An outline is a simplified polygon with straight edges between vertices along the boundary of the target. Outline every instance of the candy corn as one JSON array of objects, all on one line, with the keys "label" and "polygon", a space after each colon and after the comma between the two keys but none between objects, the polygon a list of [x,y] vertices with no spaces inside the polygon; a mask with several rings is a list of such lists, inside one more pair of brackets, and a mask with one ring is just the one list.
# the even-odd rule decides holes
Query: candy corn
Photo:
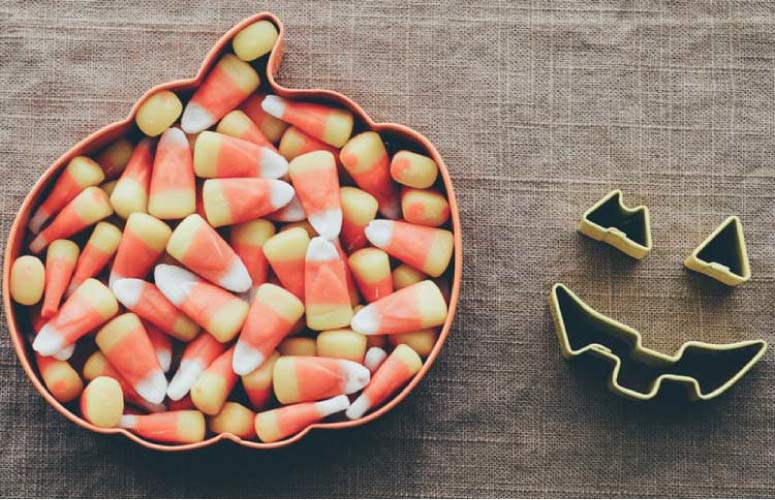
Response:
[{"label": "candy corn", "polygon": [[79,248],[73,241],[61,239],[53,241],[48,248],[45,268],[46,280],[44,300],[42,305],[41,314],[42,318],[48,318],[58,311],[61,300],[70,282],[79,254]]},{"label": "candy corn", "polygon": [[352,404],[347,410],[346,415],[349,419],[358,419],[371,409],[382,403],[415,375],[423,365],[419,355],[406,345],[399,345],[378,368],[371,381],[366,387],[363,392]]},{"label": "candy corn", "polygon": [[101,376],[92,380],[87,386],[81,395],[80,406],[81,413],[86,420],[98,427],[107,428],[117,427],[124,410],[124,402],[123,393],[120,384],[114,379],[109,377]]},{"label": "candy corn", "polygon": [[347,287],[344,265],[334,245],[322,237],[316,237],[311,240],[307,249],[305,261],[305,285],[304,290],[307,326],[314,330],[323,330],[339,328],[348,325],[353,315],[349,293]]},{"label": "candy corn", "polygon": [[364,247],[368,244],[364,231],[366,226],[375,218],[378,208],[378,202],[374,197],[365,191],[352,187],[347,186],[340,189],[340,199],[343,218],[341,232],[341,238],[344,248],[348,253]]},{"label": "candy corn", "polygon": [[414,188],[423,189],[428,188],[433,185],[436,180],[438,173],[438,166],[431,158],[409,151],[403,150],[398,152],[394,155],[390,164],[390,174],[395,181],[406,186]]},{"label": "candy corn", "polygon": [[203,131],[213,125],[228,112],[234,109],[259,87],[260,80],[259,76],[251,66],[232,54],[225,54],[206,77],[187,104],[181,119],[181,128],[188,133],[195,133]]},{"label": "candy corn", "polygon": [[380,347],[375,346],[369,348],[365,355],[363,363],[365,367],[369,370],[372,376],[382,363],[387,357],[385,350]]},{"label": "candy corn", "polygon": [[11,268],[10,281],[10,294],[14,301],[23,305],[32,305],[40,301],[44,291],[45,281],[45,269],[40,259],[34,256],[27,255],[16,258]]},{"label": "candy corn", "polygon": [[233,347],[217,357],[197,379],[190,391],[192,401],[199,410],[208,415],[215,415],[220,412],[229,394],[236,384],[238,377],[232,369],[232,362],[234,351]]},{"label": "candy corn", "polygon": [[401,264],[392,271],[392,277],[394,290],[399,290],[406,287],[427,279],[427,275],[405,264]]},{"label": "candy corn", "polygon": [[152,175],[154,150],[154,140],[147,138],[139,142],[134,149],[130,158],[110,197],[110,202],[116,213],[122,218],[126,218],[132,213],[139,212],[146,213],[147,209],[151,175]]},{"label": "candy corn", "polygon": [[127,220],[111,271],[109,280],[111,287],[117,280],[127,278],[144,278],[149,272],[163,251],[171,235],[171,231],[165,223],[150,215],[142,213],[132,213]]},{"label": "candy corn", "polygon": [[339,195],[339,185],[334,156],[326,151],[316,151],[299,156],[290,162],[289,169],[289,174],[299,200],[303,207],[309,221],[318,234],[328,239],[333,239],[338,236],[342,225],[342,213]]},{"label": "candy corn", "polygon": [[87,279],[64,303],[56,314],[46,322],[33,342],[33,349],[44,356],[51,356],[74,343],[81,337],[90,331],[102,325],[118,312],[118,305],[113,295],[107,287],[95,279]]},{"label": "candy corn", "polygon": [[83,367],[82,373],[85,380],[93,380],[98,377],[103,376],[113,378],[120,384],[124,399],[128,403],[152,412],[165,411],[164,404],[153,404],[143,399],[134,389],[124,377],[120,375],[116,369],[110,364],[104,354],[100,351],[96,351],[87,359]]},{"label": "candy corn", "polygon": [[157,147],[150,184],[150,192],[148,202],[148,213],[160,219],[179,219],[195,212],[196,197],[192,153],[186,135],[178,128],[169,128],[162,134]]},{"label": "candy corn", "polygon": [[264,135],[274,144],[277,144],[284,132],[290,125],[270,115],[263,110],[261,104],[266,95],[261,93],[256,93],[247,98],[240,106],[239,110],[243,111],[259,128]]},{"label": "candy corn", "polygon": [[261,104],[263,110],[271,115],[295,126],[310,135],[334,147],[340,148],[349,140],[353,127],[353,116],[350,111],[315,103],[290,101],[274,95],[267,95]]},{"label": "candy corn", "polygon": [[258,145],[253,142],[221,133],[208,131],[203,131],[199,135],[194,146],[194,170],[197,176],[207,178],[258,177],[269,179],[276,179],[286,174],[288,170],[288,162],[270,145]]},{"label": "candy corn", "polygon": [[371,376],[367,368],[358,363],[348,360],[317,357],[291,356],[282,356],[275,362],[273,377],[273,384],[275,395],[280,403],[285,404],[319,400],[342,394],[350,394],[358,391],[367,385]]},{"label": "candy corn", "polygon": [[57,239],[64,239],[79,232],[112,214],[113,210],[106,195],[100,188],[92,186],[85,189],[68,203],[56,216],[52,223],[35,237],[29,245],[30,250],[34,253],[39,253],[51,242]]},{"label": "candy corn", "polygon": [[264,243],[263,250],[266,258],[283,287],[301,299],[304,299],[305,275],[305,259],[310,240],[308,233],[303,228],[296,228],[289,230],[283,231],[270,238]]},{"label": "candy corn", "polygon": [[163,402],[167,389],[167,381],[161,368],[152,343],[138,316],[133,313],[126,313],[117,317],[101,328],[95,339],[97,345],[110,363],[131,385],[140,396],[151,403],[157,404]]},{"label": "candy corn", "polygon": [[277,352],[273,352],[263,364],[251,372],[241,377],[243,387],[253,409],[260,409],[266,406],[269,402],[273,394],[273,385],[272,380],[274,365],[281,355]]},{"label": "candy corn", "polygon": [[97,276],[107,264],[116,252],[120,242],[122,234],[120,230],[114,225],[107,222],[99,222],[95,227],[77,261],[67,294],[74,292],[77,287],[87,279]]},{"label": "candy corn", "polygon": [[247,314],[249,306],[246,302],[218,287],[203,281],[188,271],[176,266],[161,264],[155,267],[155,284],[168,300],[221,342],[226,342],[232,339],[238,332]]},{"label": "candy corn", "polygon": [[390,294],[393,292],[393,285],[389,259],[387,254],[382,250],[375,248],[364,248],[351,254],[349,258],[349,266],[360,291],[366,301],[370,303]]},{"label": "candy corn", "polygon": [[446,223],[450,215],[450,210],[449,205],[445,197],[438,191],[407,188],[402,191],[401,198],[402,211],[404,218],[407,222],[433,227],[437,227]]},{"label": "candy corn", "polygon": [[169,239],[166,248],[168,253],[182,264],[202,277],[228,290],[239,292],[247,291],[251,286],[252,281],[247,269],[238,256],[220,235],[197,214],[192,214],[185,218],[175,229]]},{"label": "candy corn", "polygon": [[37,234],[45,223],[62,209],[85,188],[98,185],[104,180],[104,172],[97,162],[85,156],[77,156],[70,161],[55,183],[49,195],[38,208],[30,219],[28,225],[30,231]]},{"label": "candy corn", "polygon": [[340,159],[345,169],[360,188],[373,195],[378,201],[380,213],[391,219],[397,219],[400,215],[400,204],[398,191],[390,176],[387,152],[380,136],[376,132],[371,131],[360,134],[352,138],[341,150]]},{"label": "candy corn", "polygon": [[271,222],[261,219],[257,219],[235,225],[231,228],[230,239],[230,246],[244,264],[249,274],[254,288],[265,282],[268,268],[268,263],[263,251],[263,246],[266,241],[275,234],[275,227]]},{"label": "candy corn", "polygon": [[285,339],[278,345],[277,350],[278,353],[283,356],[317,356],[317,351],[316,340],[311,338],[303,337],[290,337]]},{"label": "candy corn", "polygon": [[120,138],[103,149],[95,158],[97,162],[102,168],[106,179],[113,179],[117,177],[122,173],[128,162],[133,152],[133,145],[125,138]]},{"label": "candy corn", "polygon": [[300,300],[292,294],[280,287],[270,284],[263,284],[258,289],[236,345],[233,363],[233,370],[240,375],[246,375],[261,365],[280,343],[291,331],[296,322],[304,315],[304,307]]},{"label": "candy corn", "polygon": [[174,401],[182,399],[189,391],[191,387],[208,366],[219,356],[225,351],[225,346],[219,342],[210,334],[204,332],[186,346],[181,358],[180,364],[177,371],[169,384],[167,393],[170,399]]},{"label": "candy corn", "polygon": [[446,303],[438,287],[433,281],[426,280],[395,292],[361,309],[352,319],[351,326],[354,331],[367,335],[408,333],[434,327],[443,324],[446,318],[447,308]]},{"label": "candy corn", "polygon": [[81,393],[83,389],[83,383],[77,372],[73,368],[69,362],[57,359],[53,357],[45,356],[35,353],[38,369],[45,385],[55,399],[62,403],[66,403],[75,400]]},{"label": "candy corn", "polygon": [[223,117],[216,128],[217,133],[243,140],[254,144],[258,146],[266,147],[277,153],[277,149],[271,141],[264,134],[258,126],[241,110],[234,110]]},{"label": "candy corn", "polygon": [[265,218],[272,221],[283,222],[297,222],[306,220],[306,215],[302,206],[294,192],[294,195],[288,204],[276,211],[266,215]]},{"label": "candy corn", "polygon": [[349,406],[349,400],[346,396],[342,395],[330,399],[313,403],[301,403],[263,412],[256,415],[255,422],[255,430],[260,440],[264,442],[274,442],[295,434],[333,414],[346,410]]},{"label": "candy corn", "polygon": [[316,339],[317,345],[317,355],[322,357],[346,359],[358,363],[363,363],[367,345],[367,338],[363,335],[355,332],[349,329],[339,329],[321,332]]},{"label": "candy corn", "polygon": [[419,355],[424,357],[429,355],[437,341],[438,335],[435,329],[426,329],[421,331],[391,335],[387,335],[389,343],[393,346],[397,346],[401,344],[405,344],[412,348]]},{"label": "candy corn", "polygon": [[139,108],[136,115],[135,120],[138,127],[145,135],[152,137],[160,135],[177,120],[181,113],[183,108],[180,99],[172,92],[168,90],[162,90],[150,96]]},{"label": "candy corn", "polygon": [[216,415],[209,418],[208,424],[210,431],[216,434],[226,433],[234,435],[243,439],[251,439],[256,437],[254,423],[255,413],[241,404],[234,402],[227,402],[223,406],[220,412]]},{"label": "candy corn", "polygon": [[295,126],[290,126],[283,134],[278,147],[280,154],[290,161],[297,157],[310,152],[323,150],[331,152],[337,158],[339,154],[339,150],[305,133]]},{"label": "candy corn", "polygon": [[433,277],[438,277],[444,272],[451,258],[454,245],[454,239],[450,231],[422,226],[399,221],[376,220],[369,223],[365,231],[368,240],[375,246],[384,250],[393,257]]},{"label": "candy corn", "polygon": [[200,328],[193,321],[180,311],[170,302],[166,298],[154,284],[138,279],[122,279],[114,282],[112,290],[119,302],[130,311],[134,313],[144,320],[160,329],[164,332],[182,341],[191,341],[197,334]]},{"label": "candy corn", "polygon": [[203,197],[204,209],[208,222],[214,227],[239,223],[258,218],[278,210],[291,201],[294,195],[294,188],[285,182],[272,179],[250,178],[236,178],[234,179],[210,179],[205,182],[203,188]]},{"label": "candy corn", "polygon": [[279,35],[276,27],[270,21],[262,20],[254,23],[241,30],[234,38],[232,42],[232,46],[236,55],[241,59],[245,61],[252,61],[261,57],[270,52],[276,41]]},{"label": "candy corn", "polygon": [[160,366],[163,372],[168,372],[171,366],[172,360],[172,342],[170,337],[155,326],[149,322],[143,322],[143,325],[153,348]]},{"label": "candy corn", "polygon": [[354,277],[351,271],[347,256],[342,247],[338,239],[332,240],[339,256],[339,259],[345,272],[345,278],[351,306],[359,305],[360,297],[355,281]]},{"label": "candy corn", "polygon": [[120,420],[119,427],[131,430],[142,437],[164,443],[176,443],[180,444],[200,442],[204,440],[206,429],[204,415],[198,410],[182,410],[157,413],[146,415],[123,415]]}]

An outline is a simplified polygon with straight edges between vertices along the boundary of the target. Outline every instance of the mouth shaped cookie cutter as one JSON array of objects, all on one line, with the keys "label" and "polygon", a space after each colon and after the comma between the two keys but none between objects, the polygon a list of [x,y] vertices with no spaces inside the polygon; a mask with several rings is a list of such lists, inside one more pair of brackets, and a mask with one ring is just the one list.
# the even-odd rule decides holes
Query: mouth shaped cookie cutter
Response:
[{"label": "mouth shaped cookie cutter", "polygon": [[711,277],[729,286],[737,286],[749,280],[751,273],[745,240],[740,219],[736,216],[730,216],[725,220],[685,259],[684,264],[687,268]]},{"label": "mouth shaped cookie cutter", "polygon": [[652,247],[649,212],[648,208],[642,205],[631,208],[625,206],[622,201],[622,191],[617,189],[609,193],[584,213],[578,229],[580,233],[595,240],[602,241],[614,247],[624,253],[636,259],[642,259],[649,253]]},{"label": "mouth shaped cookie cutter", "polygon": [[550,306],[556,332],[563,356],[568,360],[589,354],[595,356],[609,363],[612,367],[608,381],[608,388],[616,394],[636,400],[648,400],[657,396],[664,381],[684,384],[691,400],[707,400],[717,397],[734,385],[758,362],[767,349],[767,342],[763,340],[744,341],[730,344],[713,344],[696,341],[685,342],[673,355],[667,355],[642,346],[642,338],[639,332],[592,309],[563,284],[554,284],[550,294]]},{"label": "mouth shaped cookie cutter", "polygon": [[[120,434],[145,447],[161,451],[183,451],[206,447],[221,441],[232,441],[242,446],[259,449],[270,449],[283,447],[298,441],[315,429],[341,429],[359,426],[379,418],[406,398],[430,369],[451,330],[459,297],[463,267],[461,222],[451,178],[445,163],[434,145],[420,133],[406,126],[388,122],[376,122],[354,101],[338,92],[320,89],[292,89],[281,86],[276,80],[284,53],[285,28],[277,16],[267,11],[249,17],[235,25],[216,41],[193,78],[169,82],[153,87],[136,102],[126,117],[93,133],[78,143],[58,159],[41,175],[25,198],[11,227],[6,245],[3,269],[3,306],[11,340],[23,368],[35,388],[51,406],[75,424],[100,434]],[[418,373],[388,401],[375,410],[356,420],[330,421],[310,425],[298,433],[279,441],[268,443],[244,440],[232,434],[222,433],[193,444],[170,445],[152,442],[121,428],[100,428],[86,421],[68,407],[58,402],[45,387],[37,370],[33,354],[26,341],[24,332],[29,330],[28,322],[12,302],[8,290],[11,263],[20,255],[24,242],[26,227],[32,211],[47,187],[73,157],[83,154],[90,155],[119,138],[134,132],[136,113],[144,102],[161,90],[172,90],[186,101],[201,83],[223,53],[230,51],[232,39],[244,28],[260,20],[268,20],[278,28],[279,36],[266,61],[266,68],[261,67],[262,89],[284,98],[323,103],[349,109],[355,115],[357,131],[374,130],[397,149],[406,149],[427,155],[435,161],[439,169],[439,185],[446,193],[450,208],[450,218],[454,240],[454,254],[450,272],[451,289],[448,301],[448,315],[435,343]]]}]

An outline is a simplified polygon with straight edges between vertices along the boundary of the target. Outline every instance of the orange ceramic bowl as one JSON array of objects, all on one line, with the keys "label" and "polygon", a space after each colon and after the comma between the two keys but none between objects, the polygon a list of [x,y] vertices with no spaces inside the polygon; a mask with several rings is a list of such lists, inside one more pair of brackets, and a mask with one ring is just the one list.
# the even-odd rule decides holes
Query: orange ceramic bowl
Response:
[{"label": "orange ceramic bowl", "polygon": [[[50,404],[69,420],[82,427],[101,434],[121,434],[147,448],[164,451],[182,451],[205,447],[223,440],[230,440],[243,446],[260,449],[279,448],[298,441],[313,429],[339,429],[358,426],[376,419],[393,408],[407,396],[430,369],[450,331],[459,296],[462,268],[462,241],[458,209],[449,173],[437,150],[425,137],[408,127],[391,123],[375,123],[360,106],[347,97],[337,92],[317,89],[304,90],[283,88],[275,80],[284,53],[284,27],[277,17],[270,13],[260,13],[243,20],[221,37],[207,55],[195,78],[166,83],[151,89],[135,104],[126,118],[101,129],[77,144],[52,164],[35,184],[23,202],[11,228],[7,243],[3,268],[3,300],[11,339],[22,366],[35,387]],[[30,215],[59,173],[74,156],[92,154],[111,142],[136,130],[135,115],[142,103],[158,91],[168,89],[187,100],[222,54],[230,51],[232,38],[242,29],[259,20],[268,20],[276,25],[280,34],[268,58],[265,79],[271,92],[286,98],[332,104],[352,110],[356,118],[356,132],[369,129],[379,132],[386,142],[430,156],[439,166],[442,186],[446,193],[450,207],[450,222],[455,244],[453,263],[444,276],[450,279],[449,312],[436,343],[421,369],[405,387],[389,401],[374,411],[357,420],[328,422],[315,424],[290,437],[278,442],[266,443],[244,440],[231,434],[218,434],[198,443],[181,445],[167,445],[149,441],[123,429],[107,429],[96,427],[56,400],[47,390],[36,367],[33,353],[24,333],[30,329],[26,309],[13,303],[9,293],[10,268],[14,260],[23,253],[27,239],[26,228]]]}]

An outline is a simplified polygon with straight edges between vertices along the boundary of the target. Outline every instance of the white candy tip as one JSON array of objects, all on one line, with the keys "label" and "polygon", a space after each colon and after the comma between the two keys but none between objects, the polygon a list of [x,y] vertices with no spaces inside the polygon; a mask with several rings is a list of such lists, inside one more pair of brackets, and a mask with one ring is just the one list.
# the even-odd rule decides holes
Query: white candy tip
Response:
[{"label": "white candy tip", "polygon": [[289,203],[279,210],[267,216],[271,220],[282,222],[295,222],[304,220],[307,217],[301,204],[295,194]]},{"label": "white candy tip", "polygon": [[289,203],[295,196],[295,190],[290,184],[277,180],[270,180],[270,204],[278,209],[283,207]]},{"label": "white candy tip", "polygon": [[219,280],[218,284],[225,289],[240,293],[248,291],[252,285],[252,280],[244,264],[239,258],[235,258],[229,268]]},{"label": "white candy tip", "polygon": [[274,95],[267,95],[264,99],[261,104],[262,109],[267,113],[277,118],[282,118],[285,108],[285,101],[281,97]]},{"label": "white candy tip", "polygon": [[288,171],[288,161],[282,156],[276,152],[266,147],[262,147],[261,178],[277,179],[285,175]]},{"label": "white candy tip", "polygon": [[34,340],[32,346],[34,350],[44,356],[50,356],[54,355],[63,349],[62,333],[49,324],[45,324],[40,331]]},{"label": "white candy tip", "polygon": [[172,358],[172,353],[169,351],[156,351],[157,358],[160,366],[163,372],[168,372],[171,366]]},{"label": "white candy tip", "polygon": [[324,237],[320,236],[311,239],[307,249],[305,260],[309,262],[319,262],[339,259],[339,255],[334,245]]},{"label": "white candy tip", "polygon": [[258,351],[247,343],[239,340],[235,346],[235,350],[233,355],[232,364],[233,371],[238,375],[247,375],[260,366],[264,361],[264,356]]},{"label": "white candy tip", "polygon": [[178,401],[186,395],[204,369],[200,363],[183,360],[180,365],[176,373],[170,382],[167,391],[167,396],[174,401]]},{"label": "white candy tip", "polygon": [[70,359],[74,353],[75,349],[75,344],[71,344],[57,352],[53,357],[57,359],[62,361],[66,361]]},{"label": "white candy tip", "polygon": [[216,121],[210,112],[196,103],[189,102],[186,107],[181,118],[181,128],[186,133],[192,134],[200,132],[212,126]]},{"label": "white candy tip", "polygon": [[363,364],[369,369],[371,373],[375,372],[386,358],[387,354],[385,350],[379,347],[376,346],[372,347],[366,352]]},{"label": "white candy tip", "polygon": [[332,240],[338,237],[342,226],[342,211],[339,209],[331,209],[318,213],[310,214],[309,218],[309,222],[319,235],[327,239]]},{"label": "white candy tip", "polygon": [[188,139],[185,134],[182,130],[176,127],[170,127],[163,133],[160,140],[168,141],[172,144],[179,145],[189,147]]},{"label": "white candy tip", "polygon": [[142,290],[145,282],[142,280],[134,278],[125,278],[123,279],[117,279],[113,281],[111,289],[118,301],[126,307],[130,308],[136,305],[140,299]]},{"label": "white candy tip", "polygon": [[356,313],[351,320],[351,328],[358,333],[366,335],[374,335],[378,333],[379,327],[379,317],[377,309],[372,305],[368,305]]},{"label": "white candy tip", "polygon": [[188,285],[199,281],[197,277],[192,273],[184,269],[177,266],[165,264],[158,264],[154,270],[155,284],[166,298],[175,305],[179,305],[184,302],[187,294]]},{"label": "white candy tip", "polygon": [[352,361],[342,360],[344,370],[346,374],[346,378],[344,386],[344,390],[346,394],[351,394],[360,390],[366,386],[369,383],[371,374],[369,370],[364,366],[358,363]]},{"label": "white candy tip", "polygon": [[39,233],[43,225],[49,217],[42,212],[38,211],[30,219],[28,225],[28,229],[34,234]]},{"label": "white candy tip", "polygon": [[389,220],[384,220],[380,219],[369,222],[364,231],[367,238],[374,246],[381,248],[388,246],[392,237],[394,222]]},{"label": "white candy tip", "polygon": [[129,429],[133,428],[136,424],[136,420],[137,420],[135,415],[127,414],[129,415],[122,415],[118,424],[118,427]]},{"label": "white candy tip", "polygon": [[162,371],[155,371],[136,385],[135,389],[140,396],[147,401],[154,404],[159,404],[164,400],[168,387],[167,381]]},{"label": "white candy tip", "polygon": [[348,397],[344,395],[340,395],[333,398],[316,403],[318,410],[323,417],[337,413],[347,409],[350,405]]},{"label": "white candy tip", "polygon": [[368,399],[365,395],[361,395],[351,404],[345,413],[348,419],[353,420],[357,419],[361,417],[368,411],[370,407],[370,403]]}]

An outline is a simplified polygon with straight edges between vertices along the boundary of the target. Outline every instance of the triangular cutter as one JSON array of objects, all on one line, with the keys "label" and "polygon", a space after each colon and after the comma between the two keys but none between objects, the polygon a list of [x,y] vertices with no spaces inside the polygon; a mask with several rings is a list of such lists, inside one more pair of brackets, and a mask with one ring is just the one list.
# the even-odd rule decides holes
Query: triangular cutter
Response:
[{"label": "triangular cutter", "polygon": [[556,332],[563,356],[568,359],[590,354],[612,365],[607,387],[615,394],[638,400],[648,400],[654,398],[659,392],[663,382],[670,382],[685,385],[691,400],[709,400],[722,394],[744,376],[760,360],[767,348],[767,342],[763,339],[726,344],[713,344],[696,341],[685,342],[673,355],[667,355],[642,346],[642,338],[639,332],[596,311],[589,306],[564,285],[556,283],[550,292],[550,307]]},{"label": "triangular cutter", "polygon": [[647,207],[642,205],[632,208],[626,207],[622,202],[622,191],[617,189],[608,194],[584,213],[578,229],[580,233],[593,239],[605,242],[631,257],[638,259],[644,258],[652,248],[649,212]]},{"label": "triangular cutter", "polygon": [[684,262],[685,266],[691,270],[705,274],[729,286],[737,286],[749,280],[751,276],[750,266],[741,221],[737,216],[730,216],[701,243]]}]

